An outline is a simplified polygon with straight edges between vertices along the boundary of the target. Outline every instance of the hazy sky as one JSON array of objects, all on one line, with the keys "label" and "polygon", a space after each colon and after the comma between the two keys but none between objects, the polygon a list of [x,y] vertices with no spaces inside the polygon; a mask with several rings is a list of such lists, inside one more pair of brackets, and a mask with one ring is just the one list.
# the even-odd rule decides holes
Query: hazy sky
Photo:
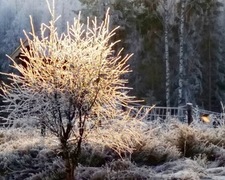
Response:
[{"label": "hazy sky", "polygon": [[[50,15],[48,11],[46,0],[0,0],[0,57],[6,54],[10,54],[19,44],[19,39],[23,37],[23,30],[30,31],[30,24],[29,15],[33,16],[35,27],[38,32],[41,23],[48,23]],[[57,17],[59,15],[63,16],[58,20],[58,28],[61,32],[65,26],[67,21],[72,21],[75,15],[76,15],[76,11],[81,9],[81,3],[77,0],[55,0],[56,13]],[[53,0],[49,0],[51,4],[52,1]]]}]

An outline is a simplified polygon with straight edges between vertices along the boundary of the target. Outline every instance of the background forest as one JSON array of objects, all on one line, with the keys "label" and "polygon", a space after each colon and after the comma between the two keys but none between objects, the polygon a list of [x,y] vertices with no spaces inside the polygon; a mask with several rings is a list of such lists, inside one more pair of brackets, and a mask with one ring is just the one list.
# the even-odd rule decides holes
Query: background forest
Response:
[{"label": "background forest", "polygon": [[[221,105],[225,100],[225,36],[224,32],[225,26],[224,21],[225,14],[224,10],[225,0],[114,0],[56,0],[57,7],[56,12],[62,16],[58,21],[58,28],[59,32],[63,32],[66,24],[66,20],[72,21],[74,16],[78,15],[80,9],[82,12],[82,16],[95,15],[103,19],[106,9],[110,7],[112,22],[111,26],[114,27],[119,25],[120,27],[114,40],[121,40],[115,50],[125,47],[125,53],[135,53],[130,61],[130,65],[133,72],[129,74],[129,85],[134,88],[130,93],[142,99],[145,99],[145,103],[149,105],[156,104],[162,106],[176,106],[185,104],[190,102],[208,110],[221,111]],[[50,16],[45,5],[45,0],[34,1],[30,0],[1,0],[0,3],[0,71],[5,71],[10,72],[9,61],[5,54],[10,54],[18,47],[20,38],[24,39],[23,30],[29,31],[30,27],[29,22],[29,15],[33,15],[35,27],[40,27],[40,23],[49,21]]]}]

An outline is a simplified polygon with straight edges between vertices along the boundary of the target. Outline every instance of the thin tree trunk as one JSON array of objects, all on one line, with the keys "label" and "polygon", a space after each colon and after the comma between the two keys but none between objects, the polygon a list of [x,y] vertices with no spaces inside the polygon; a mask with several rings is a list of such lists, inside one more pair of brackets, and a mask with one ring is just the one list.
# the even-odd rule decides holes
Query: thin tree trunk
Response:
[{"label": "thin tree trunk", "polygon": [[68,139],[67,139],[63,137],[60,141],[61,141],[62,149],[63,152],[62,157],[65,163],[65,164],[66,180],[74,180],[74,172],[75,166],[70,156],[71,156],[69,147],[68,146]]},{"label": "thin tree trunk", "polygon": [[165,52],[164,52],[166,67],[166,106],[169,107],[170,107],[170,73],[169,54],[169,50],[168,33],[169,18],[168,7],[168,0],[164,0],[165,13],[164,16],[164,38]]},{"label": "thin tree trunk", "polygon": [[183,50],[184,42],[184,14],[185,4],[185,0],[181,0],[180,18],[180,22],[179,37],[180,42],[179,51],[179,79],[178,96],[178,105],[182,105],[180,104],[184,103],[183,100],[183,84],[184,78],[183,80],[184,76],[184,54]]},{"label": "thin tree trunk", "polygon": [[212,104],[212,97],[211,99],[212,95],[212,68],[211,53],[211,44],[210,40],[211,36],[210,34],[210,30],[209,30],[208,45],[208,49],[209,47],[208,52],[208,62],[209,60],[208,64],[209,62],[208,68],[209,66],[208,73],[209,73],[208,76],[208,84],[209,82],[208,86],[209,90],[208,97],[208,106],[209,110],[211,110]]}]

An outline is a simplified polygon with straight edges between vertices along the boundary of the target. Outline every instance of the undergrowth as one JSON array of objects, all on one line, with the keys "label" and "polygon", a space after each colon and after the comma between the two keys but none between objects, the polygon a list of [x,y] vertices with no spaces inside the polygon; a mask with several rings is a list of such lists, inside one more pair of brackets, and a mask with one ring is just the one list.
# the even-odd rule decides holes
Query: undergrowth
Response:
[{"label": "undergrowth", "polygon": [[[224,138],[225,134],[223,127],[215,129],[209,128],[203,128],[198,125],[193,125],[189,126],[180,122],[171,120],[171,121],[161,125],[156,122],[140,123],[136,126],[130,124],[124,132],[116,130],[116,127],[108,129],[108,135],[106,129],[96,129],[91,132],[91,136],[87,138],[82,148],[82,153],[79,160],[79,166],[76,174],[76,178],[97,179],[148,179],[154,176],[155,168],[160,167],[165,171],[171,162],[175,164],[179,163],[179,160],[187,158],[197,163],[199,167],[205,169],[212,166],[219,167],[223,167],[225,164]],[[0,176],[9,179],[64,179],[64,165],[60,155],[60,148],[55,139],[47,133],[47,137],[41,137],[40,132],[35,130],[25,130],[18,128],[14,129],[0,129]],[[136,140],[127,144],[128,150],[125,146],[119,153],[116,148],[121,141],[129,141],[135,134]],[[194,163],[190,163],[190,166],[198,166]],[[120,129],[122,125],[120,122]]]}]

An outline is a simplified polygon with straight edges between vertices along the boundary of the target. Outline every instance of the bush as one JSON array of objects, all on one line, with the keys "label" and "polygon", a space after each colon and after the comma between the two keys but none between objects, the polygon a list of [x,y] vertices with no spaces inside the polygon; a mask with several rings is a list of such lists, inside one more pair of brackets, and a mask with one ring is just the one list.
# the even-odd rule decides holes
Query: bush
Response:
[{"label": "bush", "polygon": [[58,34],[56,24],[57,18],[55,18],[54,7],[50,9],[50,4],[48,3],[49,8],[52,18],[48,25],[44,24],[41,25],[41,36],[36,35],[31,18],[32,33],[25,33],[29,49],[21,42],[22,63],[16,62],[12,59],[14,68],[19,71],[20,75],[12,74],[8,74],[12,83],[3,87],[3,100],[7,105],[3,108],[9,115],[6,120],[14,122],[17,119],[24,119],[28,121],[38,121],[43,127],[47,127],[59,140],[62,150],[62,156],[65,161],[66,170],[68,175],[67,179],[73,179],[74,173],[74,168],[77,166],[83,140],[87,135],[90,129],[94,128],[98,122],[106,121],[114,116],[119,120],[121,116],[121,105],[125,106],[134,98],[127,95],[128,88],[126,86],[127,80],[122,78],[126,73],[130,72],[127,62],[131,55],[126,55],[124,58],[120,56],[122,50],[117,54],[112,50],[116,42],[110,42],[111,37],[114,36],[116,28],[110,31],[109,26],[109,12],[106,13],[105,18],[101,23],[97,23],[97,18],[87,18],[87,25],[82,24],[79,16],[72,25],[68,25],[66,33]]}]

